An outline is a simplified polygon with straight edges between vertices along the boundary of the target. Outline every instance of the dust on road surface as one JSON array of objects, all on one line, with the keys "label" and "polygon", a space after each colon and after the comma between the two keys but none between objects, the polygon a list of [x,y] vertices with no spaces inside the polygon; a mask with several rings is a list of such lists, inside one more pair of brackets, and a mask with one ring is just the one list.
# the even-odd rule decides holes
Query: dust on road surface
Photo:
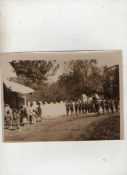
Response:
[{"label": "dust on road surface", "polygon": [[[11,131],[13,130],[4,129],[4,141],[75,141],[80,139],[80,135],[84,136],[84,137],[79,140],[82,140],[88,140],[86,139],[85,139],[85,135],[87,135],[87,128],[88,126],[92,126],[94,123],[103,121],[109,118],[114,117],[120,118],[118,112],[116,115],[116,113],[112,115],[110,114],[100,115],[99,117],[94,114],[82,114],[78,115],[62,116],[54,118],[45,119],[44,118],[42,122],[36,123],[32,125],[28,124],[25,127],[21,126],[19,131],[17,130]],[[119,131],[119,127],[117,130]]]}]

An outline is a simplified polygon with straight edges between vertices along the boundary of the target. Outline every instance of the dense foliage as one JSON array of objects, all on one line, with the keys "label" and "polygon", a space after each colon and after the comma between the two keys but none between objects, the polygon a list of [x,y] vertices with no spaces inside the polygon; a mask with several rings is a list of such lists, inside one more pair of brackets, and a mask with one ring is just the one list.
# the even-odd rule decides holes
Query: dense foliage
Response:
[{"label": "dense foliage", "polygon": [[93,59],[94,60],[72,60],[63,62],[62,67],[64,67],[62,74],[60,75],[59,76],[57,81],[50,83],[47,81],[49,77],[54,76],[60,67],[56,60],[52,61],[48,61],[44,60],[38,61],[39,60],[27,61],[14,61],[10,63],[13,67],[17,75],[17,78],[12,80],[31,87],[36,91],[32,96],[31,94],[30,99],[38,101],[39,100],[49,102],[54,102],[64,100],[76,100],[81,98],[81,94],[85,94],[88,96],[90,96],[96,93],[105,98],[118,98],[119,100],[119,66],[115,65],[111,67],[105,66],[103,67],[98,65],[97,61]]}]

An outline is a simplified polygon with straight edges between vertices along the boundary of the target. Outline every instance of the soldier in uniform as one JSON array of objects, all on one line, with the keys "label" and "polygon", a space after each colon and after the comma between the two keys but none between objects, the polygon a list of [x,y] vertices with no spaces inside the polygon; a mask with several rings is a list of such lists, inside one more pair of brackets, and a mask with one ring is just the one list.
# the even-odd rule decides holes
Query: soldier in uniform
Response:
[{"label": "soldier in uniform", "polygon": [[100,104],[103,111],[103,115],[105,111],[105,107],[104,100],[102,99]]},{"label": "soldier in uniform", "polygon": [[70,106],[69,102],[65,102],[67,103],[65,104],[67,116],[69,115],[69,112]]},{"label": "soldier in uniform", "polygon": [[70,103],[70,108],[71,114],[74,114],[74,109],[73,102]]},{"label": "soldier in uniform", "polygon": [[76,116],[77,115],[78,107],[78,103],[76,101],[74,104],[75,112]]},{"label": "soldier in uniform", "polygon": [[110,104],[109,102],[111,112],[113,115],[114,111],[113,100],[110,100]]},{"label": "soldier in uniform", "polygon": [[92,101],[90,105],[90,110],[91,112],[95,112],[94,105],[94,103]]},{"label": "soldier in uniform", "polygon": [[100,106],[98,101],[95,102],[95,107],[97,114],[98,117],[100,114]]},{"label": "soldier in uniform", "polygon": [[107,99],[105,102],[105,107],[107,112],[109,113],[109,101]]},{"label": "soldier in uniform", "polygon": [[91,113],[91,102],[89,102],[88,105],[88,112]]},{"label": "soldier in uniform", "polygon": [[82,106],[80,100],[79,102],[79,108],[78,106],[79,110],[79,114],[81,114]]},{"label": "soldier in uniform", "polygon": [[117,113],[118,111],[118,109],[119,103],[117,99],[114,100],[114,106]]},{"label": "soldier in uniform", "polygon": [[89,112],[88,111],[88,102],[85,101],[85,113]]},{"label": "soldier in uniform", "polygon": [[81,107],[82,113],[84,113],[85,107],[85,105],[83,101],[81,101]]}]

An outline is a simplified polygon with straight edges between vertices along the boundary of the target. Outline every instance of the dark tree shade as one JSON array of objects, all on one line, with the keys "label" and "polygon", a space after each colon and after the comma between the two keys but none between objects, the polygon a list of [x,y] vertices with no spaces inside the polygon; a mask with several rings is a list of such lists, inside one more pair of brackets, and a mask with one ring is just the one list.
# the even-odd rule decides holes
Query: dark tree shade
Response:
[{"label": "dark tree shade", "polygon": [[29,61],[13,61],[9,63],[13,66],[13,67],[17,75],[16,82],[32,87],[35,91],[35,93],[28,98],[36,101],[40,100],[50,102],[58,102],[62,100],[64,101],[67,100],[76,100],[81,99],[82,94],[86,94],[88,97],[93,95],[96,93],[107,99],[111,99],[109,98],[115,99],[115,98],[119,99],[119,66],[115,65],[111,67],[107,66],[103,67],[98,67],[98,64],[96,60],[73,60],[65,61],[62,66],[64,67],[62,74],[59,76],[57,81],[51,84],[50,85],[48,81],[45,80],[48,80],[48,76],[53,76],[59,68],[61,66],[55,60],[51,61],[42,60],[40,61],[36,60],[33,60]]},{"label": "dark tree shade", "polygon": [[[17,75],[18,76],[26,79],[27,77],[29,83],[30,82],[34,82],[39,83],[44,80],[47,80],[47,77],[49,72],[53,66],[53,62],[52,61],[40,60],[42,61],[38,60],[40,61],[34,60],[30,60],[32,61],[13,61],[9,63],[13,66],[13,67]],[[55,72],[55,68],[54,70],[53,74]],[[57,70],[57,67],[56,68]]]},{"label": "dark tree shade", "polygon": [[109,98],[115,99],[115,98],[119,99],[119,67],[120,66],[116,65],[112,67],[104,67],[103,77],[102,78],[102,93],[104,96],[106,98],[111,99]]}]

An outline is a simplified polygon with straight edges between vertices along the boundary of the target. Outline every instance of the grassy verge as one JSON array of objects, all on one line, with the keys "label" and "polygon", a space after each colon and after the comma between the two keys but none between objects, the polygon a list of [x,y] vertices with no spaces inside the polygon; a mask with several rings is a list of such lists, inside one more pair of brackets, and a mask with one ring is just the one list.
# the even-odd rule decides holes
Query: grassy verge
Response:
[{"label": "grassy verge", "polygon": [[120,116],[118,115],[114,115],[116,116],[112,116],[102,120],[97,121],[87,126],[87,128],[86,128],[84,133],[80,134],[80,136],[76,139],[79,140],[119,140],[120,138]]}]

